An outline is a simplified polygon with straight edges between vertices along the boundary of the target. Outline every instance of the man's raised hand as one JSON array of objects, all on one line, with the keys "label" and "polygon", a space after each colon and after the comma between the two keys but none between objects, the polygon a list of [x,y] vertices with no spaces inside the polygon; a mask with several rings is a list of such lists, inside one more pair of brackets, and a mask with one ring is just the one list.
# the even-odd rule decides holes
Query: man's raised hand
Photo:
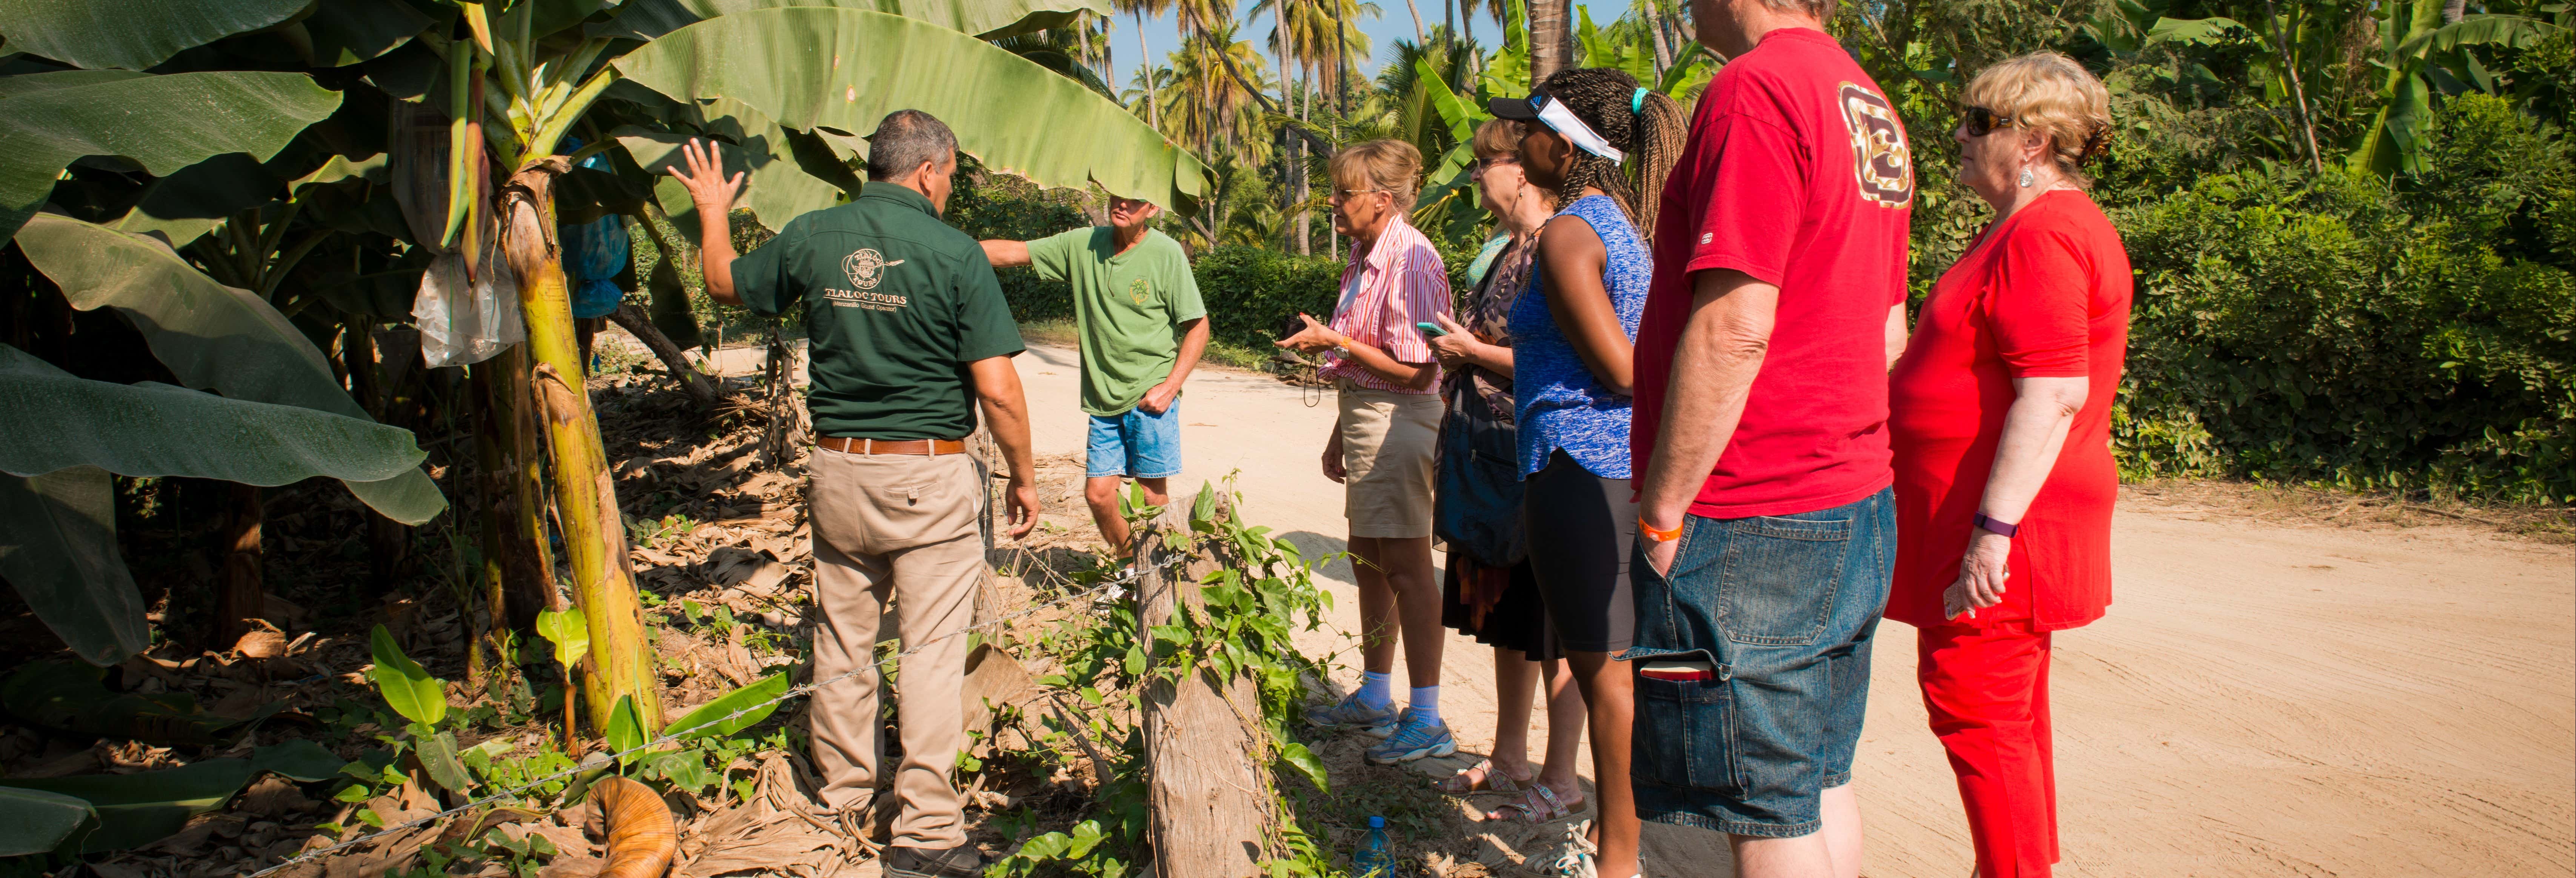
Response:
[{"label": "man's raised hand", "polygon": [[728,178],[722,170],[718,144],[712,140],[693,140],[683,143],[683,163],[686,167],[685,174],[681,165],[668,166],[667,171],[687,188],[696,207],[703,213],[712,210],[718,217],[728,213],[742,187],[745,172],[736,172]]}]

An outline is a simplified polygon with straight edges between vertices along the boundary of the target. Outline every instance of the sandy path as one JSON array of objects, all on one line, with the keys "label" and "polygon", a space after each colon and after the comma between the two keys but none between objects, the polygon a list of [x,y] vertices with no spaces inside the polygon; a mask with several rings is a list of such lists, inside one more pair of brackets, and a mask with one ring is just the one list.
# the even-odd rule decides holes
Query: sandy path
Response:
[{"label": "sandy path", "polygon": [[[2065,874],[2089,876],[2247,876],[2566,875],[2576,870],[2576,550],[2453,527],[2371,531],[2269,525],[2128,499],[2115,520],[2117,603],[2106,621],[2058,637],[2054,669]],[[1177,493],[1237,470],[1251,520],[1290,534],[1308,550],[1338,551],[1344,526],[1339,488],[1320,477],[1316,459],[1333,416],[1330,399],[1308,408],[1297,390],[1260,375],[1203,368],[1182,403],[1187,469]],[[1865,875],[1956,878],[1971,859],[1948,765],[1929,732],[1913,685],[1913,629],[1893,622],[1882,627],[1872,703],[1857,773],[1871,833]],[[1074,351],[1042,345],[1020,359],[1042,454],[1079,451],[1084,437]],[[1489,651],[1452,636],[1442,706],[1467,749],[1483,751],[1494,724]],[[1725,875],[1724,843],[1709,833],[1650,825],[1647,854],[1658,875]],[[1346,563],[1329,568],[1343,630],[1357,628]],[[1308,646],[1316,652],[1347,649],[1348,641],[1325,637]]]}]

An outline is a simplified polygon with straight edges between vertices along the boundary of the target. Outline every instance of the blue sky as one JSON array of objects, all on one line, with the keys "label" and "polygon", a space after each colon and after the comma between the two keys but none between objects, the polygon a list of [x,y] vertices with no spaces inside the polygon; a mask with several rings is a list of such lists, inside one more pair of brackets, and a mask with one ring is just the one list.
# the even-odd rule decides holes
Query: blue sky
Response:
[{"label": "blue sky", "polygon": [[[1371,57],[1353,56],[1360,70],[1373,77],[1382,57],[1390,54],[1393,39],[1414,40],[1412,21],[1403,0],[1374,0],[1382,10],[1378,19],[1357,21],[1355,29],[1368,35],[1372,44]],[[1133,17],[1121,15],[1112,42],[1113,60],[1119,69],[1114,85],[1124,90],[1138,71],[1137,40]],[[1147,42],[1157,64],[1167,63],[1164,56],[1180,47],[1180,39],[1173,13],[1146,19]],[[1271,57],[1268,40],[1274,23],[1266,11],[1256,19],[1251,16],[1252,2],[1242,2],[1237,8],[1238,38],[1258,45],[1265,57]],[[1479,14],[1472,27],[1476,40],[1489,47],[1498,43],[1502,28],[1489,14]],[[1440,0],[1414,0],[1420,9],[1426,31],[1444,22]]]}]

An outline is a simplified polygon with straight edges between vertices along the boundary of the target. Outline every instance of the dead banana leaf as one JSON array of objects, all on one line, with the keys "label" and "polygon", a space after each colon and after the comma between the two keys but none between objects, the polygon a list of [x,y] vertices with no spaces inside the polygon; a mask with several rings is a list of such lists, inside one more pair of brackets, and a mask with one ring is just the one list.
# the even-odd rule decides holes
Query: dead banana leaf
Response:
[{"label": "dead banana leaf", "polygon": [[607,861],[596,878],[661,878],[675,855],[677,844],[677,823],[668,806],[646,785],[628,778],[611,776],[594,784],[589,794],[605,816]]}]

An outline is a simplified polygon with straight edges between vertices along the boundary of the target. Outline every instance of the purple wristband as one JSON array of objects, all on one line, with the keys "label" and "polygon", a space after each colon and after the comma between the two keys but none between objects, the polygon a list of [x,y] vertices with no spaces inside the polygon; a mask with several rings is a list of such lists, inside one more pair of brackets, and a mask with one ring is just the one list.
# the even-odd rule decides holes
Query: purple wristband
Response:
[{"label": "purple wristband", "polygon": [[2019,526],[2013,523],[2009,523],[1993,518],[1982,512],[1974,514],[1973,523],[1974,527],[1982,528],[1992,533],[2009,538],[2015,537]]}]

